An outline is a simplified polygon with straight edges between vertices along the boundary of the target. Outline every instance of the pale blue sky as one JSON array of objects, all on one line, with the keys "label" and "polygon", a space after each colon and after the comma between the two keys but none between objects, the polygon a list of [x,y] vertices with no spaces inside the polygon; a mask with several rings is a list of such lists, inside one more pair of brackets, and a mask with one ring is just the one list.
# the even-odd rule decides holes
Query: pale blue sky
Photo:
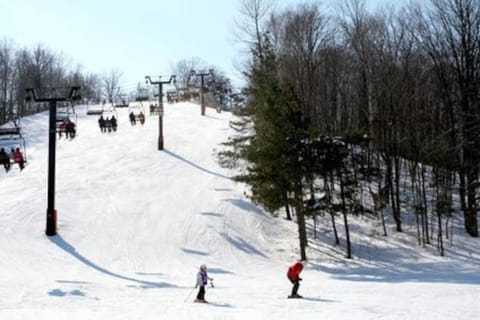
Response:
[{"label": "pale blue sky", "polygon": [[[241,54],[239,45],[232,34],[234,27],[234,19],[239,17],[238,0],[146,0],[126,1],[120,0],[0,0],[0,37],[14,40],[17,45],[30,47],[40,42],[55,52],[62,52],[75,63],[80,63],[85,71],[100,73],[113,69],[119,69],[123,72],[122,81],[124,86],[134,88],[139,81],[143,82],[145,75],[169,75],[173,63],[185,58],[198,57],[210,64],[217,66],[231,78],[238,79],[240,75],[236,68]],[[371,5],[404,2],[407,0],[366,0]],[[315,2],[314,0],[279,0],[283,4],[290,3]],[[337,0],[324,0],[323,3],[335,3]]]}]

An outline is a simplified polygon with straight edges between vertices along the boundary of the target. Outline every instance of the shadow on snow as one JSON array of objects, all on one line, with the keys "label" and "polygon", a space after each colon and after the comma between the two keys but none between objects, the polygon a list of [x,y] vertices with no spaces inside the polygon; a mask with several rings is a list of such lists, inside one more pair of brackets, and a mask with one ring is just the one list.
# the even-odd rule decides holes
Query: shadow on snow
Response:
[{"label": "shadow on snow", "polygon": [[57,236],[47,238],[60,248],[74,257],[89,267],[112,277],[137,283],[142,285],[140,286],[145,289],[150,288],[160,288],[175,287],[175,286],[167,283],[161,282],[154,282],[141,280],[115,273],[97,265],[83,256],[70,244],[61,237],[62,236],[57,235]]},{"label": "shadow on snow", "polygon": [[206,173],[220,177],[226,179],[230,179],[230,177],[211,171],[196,164],[176,154],[171,151],[164,149],[166,150],[162,150],[167,154],[184,162]]},{"label": "shadow on snow", "polygon": [[242,199],[226,199],[225,201],[229,202],[238,207],[246,211],[250,211],[255,213],[258,214],[264,214],[264,213],[261,209],[254,205],[250,202]]},{"label": "shadow on snow", "polygon": [[55,289],[48,292],[49,296],[62,297],[69,295],[74,296],[85,297],[86,295],[85,293],[77,289],[67,292],[69,291],[64,291],[60,289]]},{"label": "shadow on snow", "polygon": [[237,248],[237,249],[242,251],[248,254],[255,254],[260,256],[264,258],[268,258],[266,255],[244,240],[240,238],[238,238],[234,239],[234,238],[224,233],[220,233],[224,238],[226,240],[231,244]]},{"label": "shadow on snow", "polygon": [[400,268],[393,265],[385,265],[383,269],[380,264],[372,267],[362,266],[357,266],[343,267],[339,266],[333,268],[312,264],[313,268],[332,275],[333,278],[340,280],[363,282],[377,282],[398,283],[407,282],[430,283],[451,283],[472,285],[476,285],[480,284],[480,276],[477,272],[471,271],[469,272],[460,270],[454,274],[450,268],[443,269],[442,264],[435,265],[435,264],[417,263],[408,267],[404,265]]},{"label": "shadow on snow", "polygon": [[199,255],[201,256],[205,256],[210,255],[206,252],[190,249],[185,248],[181,248],[182,251],[189,254]]}]

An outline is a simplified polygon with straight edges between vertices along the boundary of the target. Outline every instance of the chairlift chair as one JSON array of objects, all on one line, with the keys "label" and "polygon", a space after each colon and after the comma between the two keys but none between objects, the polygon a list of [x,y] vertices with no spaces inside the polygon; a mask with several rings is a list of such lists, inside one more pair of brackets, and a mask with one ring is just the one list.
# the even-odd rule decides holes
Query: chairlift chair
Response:
[{"label": "chairlift chair", "polygon": [[143,120],[145,120],[146,113],[145,112],[145,108],[142,102],[141,101],[139,102],[130,104],[128,108],[128,114],[130,118],[130,114],[133,113],[135,121],[141,121],[140,118],[141,118],[140,114],[143,114]]},{"label": "chairlift chair", "polygon": [[127,99],[122,99],[114,105],[117,108],[127,108],[129,105],[129,103]]},{"label": "chairlift chair", "polygon": [[0,128],[0,137],[5,136],[10,136],[19,135],[21,134],[20,129],[19,127],[10,127],[8,128]]},{"label": "chairlift chair", "polygon": [[19,119],[15,119],[0,127],[0,139],[10,139],[15,137],[18,136],[21,138],[21,127]]},{"label": "chairlift chair", "polygon": [[160,106],[156,103],[154,104],[150,104],[149,109],[151,117],[153,115],[159,115],[160,113]]},{"label": "chairlift chair", "polygon": [[87,110],[86,114],[89,115],[101,115],[103,112],[104,107],[100,104],[95,104],[93,105],[89,105],[87,106]]},{"label": "chairlift chair", "polygon": [[104,106],[103,110],[101,114],[102,115],[105,117],[109,117],[114,116],[118,119],[118,113],[115,105],[110,105],[108,106]]},{"label": "chairlift chair", "polygon": [[137,91],[136,98],[135,96],[135,101],[138,102],[148,101],[149,99],[149,94],[148,89],[144,88],[138,88]]},{"label": "chairlift chair", "polygon": [[118,94],[117,97],[116,102],[114,106],[118,108],[128,108],[129,104],[129,99],[127,94]]},{"label": "chairlift chair", "polygon": [[132,112],[136,115],[140,114],[140,112],[144,114],[145,116],[145,108],[142,102],[141,101],[137,103],[133,103],[129,105],[128,110],[128,114],[130,114]]},{"label": "chairlift chair", "polygon": [[0,128],[0,148],[3,148],[9,155],[11,163],[13,164],[13,155],[11,151],[13,149],[20,149],[23,155],[25,165],[28,163],[27,159],[26,144],[25,140],[22,136],[20,131],[9,131],[5,130],[11,128]]},{"label": "chairlift chair", "polygon": [[60,104],[57,108],[56,119],[56,131],[58,134],[61,130],[61,124],[66,121],[70,121],[77,125],[78,117],[78,116],[75,111],[75,109],[72,103],[71,102],[67,102],[67,103]]},{"label": "chairlift chair", "polygon": [[105,110],[102,114],[103,117],[106,118],[111,118],[113,116],[118,119],[118,112],[115,110]]},{"label": "chairlift chair", "polygon": [[178,94],[176,90],[170,90],[168,91],[167,92],[167,102],[171,104],[173,103],[177,103],[178,101]]},{"label": "chairlift chair", "polygon": [[78,118],[77,114],[76,114],[74,106],[72,102],[66,102],[57,105],[57,118],[64,118],[67,116],[73,121],[76,123]]}]

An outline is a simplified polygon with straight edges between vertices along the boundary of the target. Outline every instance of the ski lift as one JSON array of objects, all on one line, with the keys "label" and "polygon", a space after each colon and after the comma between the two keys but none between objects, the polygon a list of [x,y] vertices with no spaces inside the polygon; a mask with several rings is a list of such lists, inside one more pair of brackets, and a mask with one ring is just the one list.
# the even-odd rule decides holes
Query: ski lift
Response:
[{"label": "ski lift", "polygon": [[102,105],[98,104],[92,104],[94,105],[89,105],[87,106],[87,110],[86,114],[89,115],[100,115],[103,113],[103,109],[104,109]]},{"label": "ski lift", "polygon": [[129,118],[132,113],[133,115],[133,119],[135,119],[135,121],[139,121],[143,123],[143,122],[145,119],[145,108],[141,101],[139,102],[129,104],[128,111]]},{"label": "ski lift", "polygon": [[115,116],[118,120],[118,113],[115,105],[110,105],[107,107],[104,106],[103,110],[101,114],[105,117],[110,117]]},{"label": "ski lift", "polygon": [[176,90],[168,90],[167,93],[167,102],[171,104],[173,103],[177,103],[179,99],[178,96],[178,94]]},{"label": "ski lift", "polygon": [[136,102],[148,101],[149,99],[149,93],[147,88],[139,88],[138,87],[137,92],[135,99]]},{"label": "ski lift", "polygon": [[150,114],[151,115],[159,115],[160,113],[160,107],[159,105],[155,103],[156,104],[150,104],[149,108]]},{"label": "ski lift", "polygon": [[15,126],[15,127],[0,128],[0,138],[4,136],[9,136],[20,135],[20,128]]},{"label": "ski lift", "polygon": [[56,125],[56,131],[58,134],[61,130],[61,124],[70,121],[74,123],[76,126],[78,118],[78,117],[75,111],[75,109],[72,102],[66,102],[62,103],[57,106]]},{"label": "ski lift", "polygon": [[128,110],[128,114],[132,113],[133,112],[136,116],[141,113],[145,114],[145,108],[142,102],[135,102],[137,103],[133,103],[129,104]]},{"label": "ski lift", "polygon": [[2,148],[9,154],[10,160],[12,164],[14,163],[12,151],[17,149],[21,150],[24,160],[26,166],[27,162],[27,156],[25,139],[22,136],[21,132],[21,128],[18,121],[12,121],[13,125],[9,125],[0,127],[0,148]]},{"label": "ski lift", "polygon": [[119,100],[117,100],[117,102],[114,106],[117,108],[127,108],[129,105],[128,96],[125,94],[121,94],[119,95],[118,96]]}]

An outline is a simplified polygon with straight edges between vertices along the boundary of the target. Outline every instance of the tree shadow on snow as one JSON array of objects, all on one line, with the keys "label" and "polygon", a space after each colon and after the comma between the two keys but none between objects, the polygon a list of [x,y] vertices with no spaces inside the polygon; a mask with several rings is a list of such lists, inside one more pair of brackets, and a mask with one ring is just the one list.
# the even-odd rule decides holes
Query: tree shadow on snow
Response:
[{"label": "tree shadow on snow", "polygon": [[240,238],[235,239],[232,237],[224,233],[220,234],[230,243],[238,249],[246,253],[258,255],[264,258],[268,258],[267,257],[266,255],[244,240]]},{"label": "tree shadow on snow", "polygon": [[181,248],[181,250],[185,252],[185,253],[197,255],[203,256],[207,256],[209,255],[208,253],[196,250],[184,248]]},{"label": "tree shadow on snow", "polygon": [[85,284],[89,284],[89,282],[82,281],[78,281],[64,280],[56,280],[56,282],[64,284],[77,284],[81,285]]},{"label": "tree shadow on snow", "polygon": [[480,276],[477,272],[471,271],[467,272],[457,273],[448,268],[443,269],[441,264],[437,265],[429,263],[422,263],[418,262],[413,265],[396,266],[392,264],[379,264],[375,266],[346,266],[329,267],[312,264],[312,268],[327,273],[331,274],[333,278],[340,280],[363,282],[375,282],[398,283],[407,282],[430,283],[437,283],[474,284],[480,284]]},{"label": "tree shadow on snow", "polygon": [[214,274],[235,274],[231,272],[230,271],[224,270],[220,268],[213,268],[209,267],[208,270],[209,273]]},{"label": "tree shadow on snow", "polygon": [[207,216],[218,217],[224,217],[224,214],[211,212],[203,212],[199,214],[202,215]]},{"label": "tree shadow on snow", "polygon": [[[461,256],[465,251],[458,254],[461,248],[451,249],[447,246],[444,250],[454,250],[458,252],[449,252],[451,257],[457,258],[453,261],[447,254],[446,258],[436,257],[434,244],[423,248],[412,246],[415,240],[415,233],[409,233],[405,231],[400,235],[384,237],[370,230],[364,231],[354,222],[350,223],[350,230],[355,238],[352,242],[353,259],[345,259],[345,234],[339,233],[341,245],[337,246],[328,244],[333,242],[333,233],[329,227],[321,227],[328,224],[330,217],[318,217],[317,239],[310,238],[309,245],[309,250],[314,251],[316,255],[321,256],[323,261],[329,261],[329,266],[310,260],[309,264],[312,269],[329,274],[335,279],[348,281],[367,282],[400,283],[404,282],[431,283],[480,284],[480,275],[476,266],[477,262],[475,252],[471,255]],[[310,223],[308,228],[310,236],[314,232]],[[414,239],[410,243],[404,240]]]},{"label": "tree shadow on snow", "polygon": [[226,199],[225,201],[229,202],[238,207],[244,210],[253,212],[257,214],[263,214],[264,212],[256,206],[251,203],[248,201],[241,199]]},{"label": "tree shadow on snow", "polygon": [[146,276],[165,276],[165,274],[161,273],[154,273],[140,272],[136,272],[137,275]]},{"label": "tree shadow on snow", "polygon": [[222,178],[229,179],[230,179],[230,177],[211,171],[196,164],[176,154],[171,151],[164,149],[164,153],[165,153],[186,163],[206,173],[217,176]]},{"label": "tree shadow on snow", "polygon": [[162,288],[175,287],[174,285],[163,282],[154,282],[137,279],[119,274],[108,270],[100,266],[89,260],[78,252],[77,252],[75,248],[61,237],[62,236],[57,235],[57,236],[47,238],[60,248],[74,257],[78,260],[83,263],[89,267],[94,269],[102,273],[110,276],[116,278],[133,282],[137,283],[141,285],[140,287],[145,289],[152,288]]}]

